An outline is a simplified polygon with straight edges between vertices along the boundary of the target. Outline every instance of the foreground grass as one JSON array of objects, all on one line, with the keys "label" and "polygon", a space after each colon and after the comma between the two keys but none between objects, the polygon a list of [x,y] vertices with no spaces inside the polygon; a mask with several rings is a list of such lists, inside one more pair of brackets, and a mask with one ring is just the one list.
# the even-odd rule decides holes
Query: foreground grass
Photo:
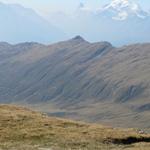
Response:
[{"label": "foreground grass", "polygon": [[[130,150],[150,150],[150,142],[149,144],[150,135],[139,134],[135,130],[131,129],[125,129],[127,130],[119,129],[115,129],[94,124],[88,124],[55,118],[50,118],[43,114],[29,110],[25,108],[7,105],[0,105],[0,150],[123,150],[121,149]],[[139,142],[123,143],[122,140],[126,140],[128,141],[131,137],[137,139],[143,139]],[[145,138],[148,141],[144,141]]]}]

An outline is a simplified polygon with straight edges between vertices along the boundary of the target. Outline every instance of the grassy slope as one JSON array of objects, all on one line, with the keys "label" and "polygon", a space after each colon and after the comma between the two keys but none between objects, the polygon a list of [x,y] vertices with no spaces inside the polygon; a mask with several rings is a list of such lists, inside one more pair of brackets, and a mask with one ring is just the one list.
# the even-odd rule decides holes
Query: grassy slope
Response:
[{"label": "grassy slope", "polygon": [[39,150],[43,148],[49,148],[49,147],[53,150],[63,150],[75,149],[80,150],[78,149],[89,150],[101,150],[99,149],[106,150],[112,149],[115,150],[119,149],[132,150],[149,150],[150,144],[148,143],[139,143],[127,145],[121,145],[113,144],[115,140],[124,139],[131,137],[141,138],[142,137],[146,137],[150,138],[150,135],[138,134],[135,130],[131,129],[115,129],[95,124],[87,124],[80,122],[76,122],[68,120],[47,117],[46,115],[26,109],[26,108],[19,107],[7,105],[0,105],[0,150],[6,150],[4,149],[11,150]]}]

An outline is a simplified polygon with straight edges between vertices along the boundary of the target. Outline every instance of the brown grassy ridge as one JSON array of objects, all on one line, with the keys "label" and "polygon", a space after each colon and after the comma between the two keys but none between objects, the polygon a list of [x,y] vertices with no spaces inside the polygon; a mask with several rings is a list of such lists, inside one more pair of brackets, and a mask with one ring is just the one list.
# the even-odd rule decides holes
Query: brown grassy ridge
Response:
[{"label": "brown grassy ridge", "polygon": [[150,150],[150,135],[146,134],[139,134],[136,130],[132,129],[116,129],[109,127],[105,127],[98,124],[90,124],[57,118],[49,117],[44,114],[30,110],[29,109],[12,105],[0,105],[0,150],[119,150],[123,149],[128,150]]}]

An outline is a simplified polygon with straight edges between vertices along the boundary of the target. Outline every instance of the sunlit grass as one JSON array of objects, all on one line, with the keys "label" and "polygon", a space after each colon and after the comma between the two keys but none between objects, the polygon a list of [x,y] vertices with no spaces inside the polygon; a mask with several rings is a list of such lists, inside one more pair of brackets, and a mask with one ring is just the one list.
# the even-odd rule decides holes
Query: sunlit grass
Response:
[{"label": "sunlit grass", "polygon": [[88,124],[80,122],[76,122],[68,120],[53,118],[48,117],[40,113],[35,112],[24,108],[19,108],[15,106],[1,105],[0,108],[0,150],[36,150],[44,148],[47,150],[49,150],[45,148],[50,148],[53,150],[119,150],[123,149],[128,150],[149,150],[150,144],[146,143],[138,143],[127,145],[119,144],[113,144],[114,139],[124,139],[130,137],[138,137],[136,138],[145,137],[150,137],[149,135],[142,135],[138,134],[135,130],[131,129],[125,129],[127,130],[119,129],[115,129],[95,124]]}]

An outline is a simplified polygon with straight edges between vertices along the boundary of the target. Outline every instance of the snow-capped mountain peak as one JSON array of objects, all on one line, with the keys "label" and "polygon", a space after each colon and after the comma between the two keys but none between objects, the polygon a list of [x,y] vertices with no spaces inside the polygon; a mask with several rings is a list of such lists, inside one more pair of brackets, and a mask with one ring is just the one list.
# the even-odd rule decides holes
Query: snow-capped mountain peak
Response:
[{"label": "snow-capped mountain peak", "polygon": [[120,10],[121,9],[129,6],[129,1],[127,0],[114,0],[110,3],[111,4],[106,7],[110,7]]},{"label": "snow-capped mountain peak", "polygon": [[139,18],[144,19],[150,15],[140,7],[140,5],[133,0],[132,1],[130,0],[112,0],[109,4],[105,5],[101,10],[101,12],[106,13],[107,13],[107,12],[111,14],[112,19],[117,20],[125,20],[132,16],[135,16]]}]

